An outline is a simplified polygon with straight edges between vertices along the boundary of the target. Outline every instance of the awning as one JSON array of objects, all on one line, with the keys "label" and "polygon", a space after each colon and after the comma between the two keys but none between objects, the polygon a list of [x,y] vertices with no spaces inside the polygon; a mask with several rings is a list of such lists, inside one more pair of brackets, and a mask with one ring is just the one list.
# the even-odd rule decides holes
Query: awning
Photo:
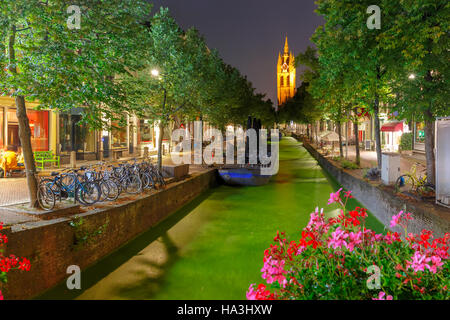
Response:
[{"label": "awning", "polygon": [[404,126],[403,122],[390,122],[392,123],[387,123],[382,126],[381,131],[384,132],[403,132]]}]

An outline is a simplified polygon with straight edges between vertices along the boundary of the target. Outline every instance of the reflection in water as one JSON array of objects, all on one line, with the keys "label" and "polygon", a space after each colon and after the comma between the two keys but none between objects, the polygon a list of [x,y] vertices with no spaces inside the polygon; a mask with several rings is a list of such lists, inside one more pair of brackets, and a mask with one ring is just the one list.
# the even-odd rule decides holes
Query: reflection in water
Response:
[{"label": "reflection in water", "polygon": [[[222,186],[206,193],[157,226],[82,273],[82,287],[87,290],[80,292],[68,292],[63,284],[40,298],[67,299],[75,298],[83,299],[245,299],[245,293],[250,283],[260,283],[263,252],[271,243],[277,231],[285,231],[293,239],[299,239],[302,228],[309,222],[310,213],[318,206],[325,209],[328,216],[336,216],[339,212],[336,206],[328,207],[327,202],[330,193],[337,190],[339,186],[323,172],[321,168],[300,144],[292,139],[284,139],[280,146],[280,172],[268,185],[259,187],[236,187]],[[383,226],[371,215],[366,224],[377,232],[383,232]],[[360,204],[353,200],[349,204],[354,207]]]}]

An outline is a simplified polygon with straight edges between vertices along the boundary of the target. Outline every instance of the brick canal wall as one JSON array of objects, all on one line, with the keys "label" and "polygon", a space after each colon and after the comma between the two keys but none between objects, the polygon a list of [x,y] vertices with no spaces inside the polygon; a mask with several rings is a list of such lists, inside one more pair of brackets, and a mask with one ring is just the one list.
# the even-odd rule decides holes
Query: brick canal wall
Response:
[{"label": "brick canal wall", "polygon": [[83,218],[82,228],[91,234],[98,230],[100,226],[105,226],[101,234],[92,237],[92,240],[75,247],[75,229],[69,225],[75,216],[47,221],[42,221],[20,225],[4,232],[10,238],[5,251],[21,257],[26,257],[31,260],[31,270],[27,272],[12,271],[8,276],[8,284],[1,288],[6,299],[25,299],[35,297],[69,277],[66,273],[68,266],[75,265],[79,266],[82,270],[91,265],[157,224],[209,189],[217,185],[217,170],[210,170],[191,177],[183,181],[170,185],[165,189],[145,196],[139,200],[111,208],[93,211],[88,213],[76,215]]},{"label": "brick canal wall", "polygon": [[393,215],[397,214],[402,210],[413,214],[414,220],[409,223],[408,228],[408,232],[419,233],[424,229],[433,230],[436,237],[440,237],[450,231],[450,210],[443,207],[426,203],[406,201],[387,191],[383,190],[382,186],[362,180],[348,172],[335,166],[331,162],[305,141],[304,146],[313,157],[317,160],[324,170],[332,176],[346,189],[352,191],[352,194],[388,228]]}]

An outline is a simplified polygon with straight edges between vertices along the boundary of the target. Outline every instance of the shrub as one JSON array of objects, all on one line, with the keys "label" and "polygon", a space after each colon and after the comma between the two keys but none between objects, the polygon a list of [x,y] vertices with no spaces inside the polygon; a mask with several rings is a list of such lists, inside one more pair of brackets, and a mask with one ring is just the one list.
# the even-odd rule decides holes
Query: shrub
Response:
[{"label": "shrub", "polygon": [[273,244],[264,253],[262,276],[267,284],[250,285],[246,295],[249,300],[266,300],[270,299],[291,300],[295,299],[304,300],[318,299],[339,300],[448,299],[449,275],[449,261],[448,246],[450,239],[450,234],[446,234],[443,238],[434,238],[432,231],[424,230],[419,234],[408,233],[407,226],[412,217],[410,213],[401,212],[392,219],[390,228],[400,228],[404,233],[404,240],[398,232],[389,232],[385,235],[376,233],[365,227],[366,209],[357,207],[352,211],[346,211],[346,201],[352,197],[350,192],[341,193],[342,189],[331,194],[328,204],[338,203],[341,207],[340,215],[326,220],[323,210],[316,209],[311,215],[311,220],[302,233],[301,239],[297,241],[288,241],[285,234],[278,232]]},{"label": "shrub", "polygon": [[413,133],[404,133],[401,137],[400,146],[400,150],[403,151],[409,151],[413,149]]},{"label": "shrub", "polygon": [[343,159],[340,163],[342,167],[342,168],[351,170],[355,170],[360,168],[357,164],[347,160]]},{"label": "shrub", "polygon": [[372,168],[368,170],[364,176],[366,178],[372,180],[377,180],[381,177],[381,173],[379,169],[377,168]]},{"label": "shrub", "polygon": [[[0,233],[0,283],[7,283],[7,276],[8,272],[15,270],[30,271],[30,262],[28,259],[24,258],[19,259],[19,258],[13,255],[6,257],[3,254],[3,245],[8,242],[7,236]],[[0,289],[0,300],[3,300],[4,298]],[[3,223],[0,222],[0,230],[3,230]]]}]

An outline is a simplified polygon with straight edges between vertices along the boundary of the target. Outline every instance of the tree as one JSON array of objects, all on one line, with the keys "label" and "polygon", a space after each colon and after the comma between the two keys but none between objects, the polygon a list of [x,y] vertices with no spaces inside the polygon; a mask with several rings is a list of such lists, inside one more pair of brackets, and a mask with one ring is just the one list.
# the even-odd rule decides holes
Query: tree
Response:
[{"label": "tree", "polygon": [[434,122],[437,117],[450,115],[450,110],[448,104],[450,100],[449,79],[450,58],[449,45],[449,24],[450,2],[442,0],[423,0],[417,1],[405,0],[398,4],[402,14],[396,16],[392,31],[395,36],[395,41],[385,41],[382,45],[391,45],[401,54],[397,56],[397,60],[403,62],[398,64],[397,72],[398,76],[393,79],[391,84],[395,95],[392,101],[399,118],[405,118],[409,120],[425,122],[425,132],[426,139],[425,143],[427,164],[427,177],[429,183],[435,184],[435,155]]},{"label": "tree", "polygon": [[162,167],[162,141],[164,133],[169,123],[178,115],[188,116],[201,115],[206,98],[207,92],[208,67],[211,59],[210,54],[203,39],[195,29],[190,29],[185,33],[170,15],[169,10],[162,7],[159,12],[151,19],[150,34],[152,41],[151,46],[147,49],[152,53],[142,60],[145,68],[135,74],[125,74],[121,80],[122,85],[127,88],[127,103],[137,115],[149,118],[158,123],[159,130],[158,149],[158,168]]},{"label": "tree", "polygon": [[81,29],[68,29],[67,2],[62,0],[43,1],[33,0],[8,0],[0,2],[0,64],[2,68],[0,75],[0,87],[2,93],[15,97],[21,144],[23,149],[31,207],[37,207],[36,195],[37,183],[35,178],[36,170],[30,138],[30,127],[26,112],[25,100],[38,100],[41,108],[64,111],[83,106],[84,110],[82,121],[90,124],[91,128],[103,128],[109,119],[119,118],[123,124],[128,110],[125,101],[124,88],[116,83],[115,75],[131,70],[139,68],[139,59],[148,53],[148,38],[143,23],[151,7],[145,0],[117,0],[103,1],[81,0],[76,2],[81,10]]},{"label": "tree", "polygon": [[332,82],[341,76],[343,79],[342,86],[349,95],[346,100],[351,101],[353,105],[368,109],[373,116],[375,124],[375,133],[378,167],[381,168],[381,145],[380,122],[379,116],[381,103],[387,103],[391,97],[392,92],[389,86],[396,64],[399,50],[391,44],[395,39],[392,34],[392,27],[399,12],[398,6],[395,2],[384,0],[378,1],[378,5],[382,8],[382,24],[381,29],[374,29],[370,30],[367,26],[368,15],[367,10],[374,2],[367,0],[350,1],[326,0],[319,0],[317,12],[324,17],[326,21],[325,25],[317,30],[313,38],[318,47],[320,55],[321,71]]}]

